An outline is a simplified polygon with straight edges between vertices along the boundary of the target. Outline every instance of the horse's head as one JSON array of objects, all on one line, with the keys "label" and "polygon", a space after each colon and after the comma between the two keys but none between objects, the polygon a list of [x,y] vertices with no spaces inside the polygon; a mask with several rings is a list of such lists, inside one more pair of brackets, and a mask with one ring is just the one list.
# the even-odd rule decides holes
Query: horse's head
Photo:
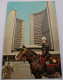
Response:
[{"label": "horse's head", "polygon": [[22,46],[22,48],[16,56],[16,60],[18,60],[26,58],[27,54],[27,48],[24,46]]}]

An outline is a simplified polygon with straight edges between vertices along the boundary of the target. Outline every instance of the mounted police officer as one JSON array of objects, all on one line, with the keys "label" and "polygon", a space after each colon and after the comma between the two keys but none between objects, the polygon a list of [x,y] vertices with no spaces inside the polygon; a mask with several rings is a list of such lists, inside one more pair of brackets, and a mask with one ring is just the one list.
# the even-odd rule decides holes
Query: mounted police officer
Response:
[{"label": "mounted police officer", "polygon": [[50,56],[49,51],[49,45],[47,41],[46,37],[42,37],[42,53],[43,57],[47,56],[47,57],[46,61]]},{"label": "mounted police officer", "polygon": [[45,55],[49,53],[49,45],[47,41],[46,37],[42,37],[42,55]]}]

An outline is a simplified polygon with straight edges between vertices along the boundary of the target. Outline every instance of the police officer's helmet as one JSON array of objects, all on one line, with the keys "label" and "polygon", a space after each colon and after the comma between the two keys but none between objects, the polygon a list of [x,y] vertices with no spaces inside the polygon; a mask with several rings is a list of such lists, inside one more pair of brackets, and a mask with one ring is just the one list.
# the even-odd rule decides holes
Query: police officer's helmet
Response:
[{"label": "police officer's helmet", "polygon": [[44,40],[47,40],[46,37],[43,36],[42,38],[42,42]]}]

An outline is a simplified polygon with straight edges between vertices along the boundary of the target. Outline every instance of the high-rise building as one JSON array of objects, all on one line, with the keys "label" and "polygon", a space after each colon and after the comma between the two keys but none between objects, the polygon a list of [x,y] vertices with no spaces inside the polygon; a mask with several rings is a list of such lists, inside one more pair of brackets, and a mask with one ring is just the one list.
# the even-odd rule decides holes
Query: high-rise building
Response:
[{"label": "high-rise building", "polygon": [[4,53],[7,54],[12,53],[10,52],[17,49],[22,46],[20,45],[23,45],[24,43],[24,32],[25,22],[24,21],[17,18],[16,17],[16,11],[15,10],[11,10],[8,16],[7,24],[5,33],[4,46]]},{"label": "high-rise building", "polygon": [[12,44],[12,50],[17,49],[19,49],[24,43],[24,21],[17,18],[16,19],[16,24],[15,31],[14,40],[14,44]]},{"label": "high-rise building", "polygon": [[50,49],[54,50],[59,51],[59,46],[58,33],[56,21],[55,14],[52,2],[50,1],[48,1],[47,4],[46,9],[42,11],[37,13],[31,14],[30,19],[30,39],[31,43],[29,44],[34,45],[40,45],[38,46],[42,45],[41,39],[44,35],[46,37],[50,47]]}]

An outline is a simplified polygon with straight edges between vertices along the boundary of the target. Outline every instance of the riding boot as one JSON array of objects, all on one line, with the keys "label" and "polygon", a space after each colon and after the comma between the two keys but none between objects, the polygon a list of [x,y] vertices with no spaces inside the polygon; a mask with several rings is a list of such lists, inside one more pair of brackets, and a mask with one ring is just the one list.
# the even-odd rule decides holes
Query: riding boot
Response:
[{"label": "riding boot", "polygon": [[44,76],[47,76],[46,72],[47,74],[47,66],[48,65],[44,64]]},{"label": "riding boot", "polygon": [[45,58],[47,55],[46,61],[50,58],[50,54],[48,52],[46,56],[45,54]]}]

